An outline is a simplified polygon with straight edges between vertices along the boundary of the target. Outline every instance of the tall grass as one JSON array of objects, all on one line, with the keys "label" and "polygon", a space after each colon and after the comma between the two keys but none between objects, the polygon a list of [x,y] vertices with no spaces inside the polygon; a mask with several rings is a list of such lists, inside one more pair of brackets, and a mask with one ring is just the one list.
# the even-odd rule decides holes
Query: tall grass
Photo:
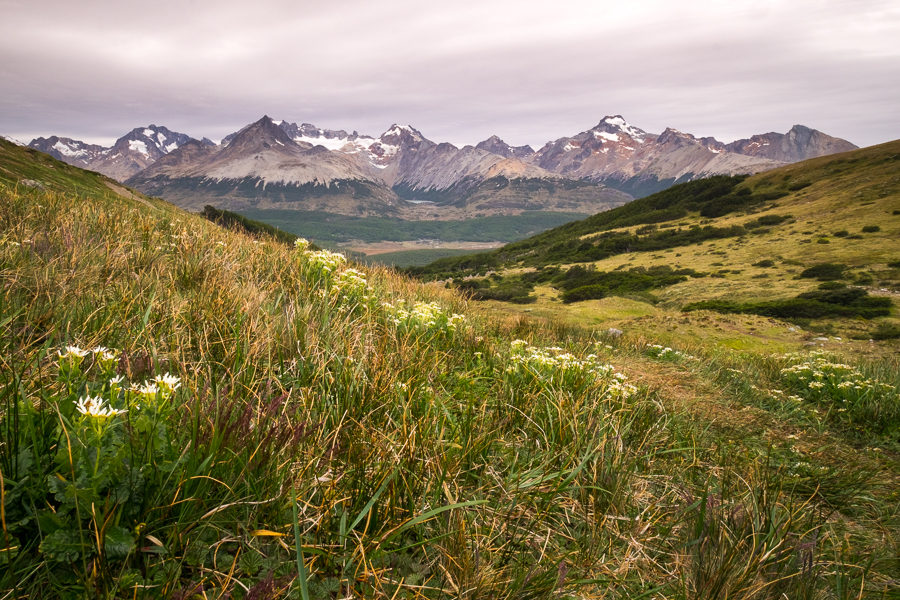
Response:
[{"label": "tall grass", "polygon": [[385,269],[354,270],[336,255],[237,234],[173,209],[98,194],[88,199],[0,187],[0,449],[2,525],[0,587],[7,597],[486,598],[633,597],[653,592],[666,596],[776,598],[780,590],[803,590],[804,597],[841,597],[826,569],[865,589],[887,589],[883,579],[870,586],[868,572],[823,565],[823,547],[850,561],[818,512],[781,489],[778,473],[752,456],[732,465],[702,443],[693,425],[595,356],[596,346],[576,332],[519,323],[484,322],[467,314],[464,299],[444,289],[420,286]]}]

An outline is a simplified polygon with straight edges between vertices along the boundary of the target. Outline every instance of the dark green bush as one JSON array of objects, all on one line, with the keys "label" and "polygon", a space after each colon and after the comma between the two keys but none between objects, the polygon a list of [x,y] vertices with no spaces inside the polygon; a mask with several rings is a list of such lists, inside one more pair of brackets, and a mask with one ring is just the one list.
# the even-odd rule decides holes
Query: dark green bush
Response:
[{"label": "dark green bush", "polygon": [[752,264],[752,266],[763,268],[767,268],[774,267],[775,263],[772,259],[765,259]]},{"label": "dark green bush", "polygon": [[843,278],[844,272],[848,267],[845,265],[837,263],[821,263],[806,269],[800,273],[800,278],[814,278],[822,281],[835,280]]},{"label": "dark green bush", "polygon": [[795,321],[831,317],[859,317],[868,319],[880,316],[886,316],[890,313],[891,303],[890,298],[869,296],[864,289],[829,285],[824,288],[804,293],[790,299],[749,303],[742,303],[720,300],[703,301],[689,304],[684,307],[683,311],[708,310],[729,313],[753,314]]},{"label": "dark green bush", "polygon": [[893,323],[880,323],[875,330],[870,333],[870,338],[876,340],[883,340],[900,338],[900,326]]},{"label": "dark green bush", "polygon": [[862,228],[862,232],[865,233],[872,233],[880,231],[880,227],[877,225],[867,225]]},{"label": "dark green bush", "polygon": [[552,279],[556,288],[564,290],[563,301],[570,302],[592,298],[599,298],[608,295],[623,295],[671,285],[684,281],[689,277],[702,277],[706,275],[689,268],[675,269],[666,265],[656,265],[648,268],[640,267],[632,268],[627,271],[617,270],[609,272],[597,271],[592,267],[576,265]]},{"label": "dark green bush", "polygon": [[587,285],[565,291],[562,295],[562,301],[565,303],[569,303],[593,299],[599,299],[606,296],[606,288],[601,285]]},{"label": "dark green bush", "polygon": [[813,182],[795,182],[788,185],[788,190],[793,191],[797,191],[805,188],[811,185]]},{"label": "dark green bush", "polygon": [[771,226],[778,225],[788,220],[793,217],[790,215],[776,215],[766,215],[759,217],[756,221],[759,225],[766,226]]}]

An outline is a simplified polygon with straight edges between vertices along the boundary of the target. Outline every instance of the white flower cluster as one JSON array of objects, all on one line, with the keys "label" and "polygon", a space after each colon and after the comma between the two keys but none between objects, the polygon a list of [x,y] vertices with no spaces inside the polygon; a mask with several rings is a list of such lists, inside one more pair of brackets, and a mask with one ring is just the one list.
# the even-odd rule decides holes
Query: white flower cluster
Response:
[{"label": "white flower cluster", "polygon": [[308,240],[300,238],[295,241],[295,250],[301,261],[301,267],[304,277],[309,285],[319,288],[318,292],[324,299],[329,293],[336,298],[342,307],[346,308],[356,302],[369,302],[374,300],[374,293],[367,281],[365,274],[357,269],[346,268],[347,260],[344,255],[326,250],[316,251],[310,250]]},{"label": "white flower cluster", "polygon": [[806,397],[828,397],[836,401],[854,400],[866,395],[896,392],[892,386],[871,379],[850,365],[833,361],[826,351],[814,351],[807,355],[796,353],[788,354],[781,357],[791,362],[798,361],[780,371],[783,378]]},{"label": "white flower cluster", "polygon": [[79,399],[76,405],[76,410],[83,415],[94,418],[105,418],[115,416],[127,412],[123,410],[114,409],[106,405],[106,401],[102,397],[98,396],[94,397],[90,396],[86,396]]},{"label": "white flower cluster", "polygon": [[299,237],[294,244],[296,253],[303,261],[307,269],[317,274],[329,274],[334,273],[346,264],[346,258],[343,254],[324,250],[315,251],[309,249],[310,244],[308,240]]},{"label": "white flower cluster", "polygon": [[589,354],[582,359],[559,347],[539,347],[530,345],[526,341],[518,339],[510,343],[511,353],[506,373],[516,375],[525,375],[542,380],[547,383],[560,383],[582,378],[599,380],[605,382],[610,393],[626,398],[634,394],[638,390],[634,385],[627,383],[627,378],[624,374],[615,372],[613,365],[601,363],[595,354]]},{"label": "white flower cluster", "polygon": [[179,378],[167,372],[163,375],[158,375],[152,380],[145,381],[143,384],[134,384],[128,389],[146,401],[165,400],[169,398],[181,385]]},{"label": "white flower cluster", "polygon": [[674,349],[670,347],[664,346],[657,344],[650,344],[645,349],[645,353],[650,356],[664,360],[675,360],[682,359],[693,360],[696,358],[689,354]]},{"label": "white flower cluster", "polygon": [[79,365],[85,356],[93,355],[95,361],[105,370],[110,371],[115,368],[119,357],[118,352],[102,346],[95,347],[89,350],[82,349],[77,346],[68,345],[61,350],[57,350],[57,354],[60,359],[60,364],[67,363],[70,365]]},{"label": "white flower cluster", "polygon": [[[167,372],[163,375],[158,375],[142,384],[133,384],[126,389],[126,398],[132,398],[126,401],[130,406],[134,401],[139,408],[141,401],[145,403],[164,401],[170,398],[181,385],[181,381],[178,377]],[[57,352],[60,359],[60,369],[69,368],[80,363],[83,358],[92,353],[96,362],[101,365],[107,377],[111,376],[118,360],[119,352],[102,346],[96,347],[90,350],[84,350],[76,346],[67,346]],[[89,394],[77,400],[75,407],[80,414],[96,418],[108,418],[128,411],[112,408],[102,395],[93,396]],[[109,396],[109,401],[118,401],[124,379],[120,374],[108,378],[108,388],[104,394]]]},{"label": "white flower cluster", "polygon": [[417,302],[411,307],[401,301],[394,304],[386,302],[382,305],[390,319],[396,326],[411,329],[433,332],[442,332],[451,333],[464,324],[466,320],[464,315],[450,313],[434,302],[429,303]]},{"label": "white flower cluster", "polygon": [[318,251],[306,251],[306,258],[308,265],[315,269],[330,273],[337,271],[347,263],[346,258],[343,254],[324,250]]},{"label": "white flower cluster", "polygon": [[374,300],[374,291],[368,284],[365,274],[353,268],[348,268],[340,271],[334,278],[332,290],[332,294],[338,298],[344,304],[352,300],[367,302]]}]

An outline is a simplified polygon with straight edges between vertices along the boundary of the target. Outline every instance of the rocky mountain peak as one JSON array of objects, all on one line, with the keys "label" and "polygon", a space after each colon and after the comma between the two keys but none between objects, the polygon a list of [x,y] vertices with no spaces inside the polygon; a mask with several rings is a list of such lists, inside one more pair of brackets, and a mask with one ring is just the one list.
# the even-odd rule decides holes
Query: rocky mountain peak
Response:
[{"label": "rocky mountain peak", "polygon": [[657,137],[656,142],[661,145],[675,146],[696,145],[700,144],[696,137],[688,133],[682,132],[671,127],[668,127]]},{"label": "rocky mountain peak", "polygon": [[737,140],[725,146],[727,150],[750,156],[762,157],[785,162],[793,162],[830,154],[849,151],[858,148],[854,144],[842,139],[830,136],[814,129],[799,124],[794,126],[785,134],[771,132],[752,136],[748,139]]},{"label": "rocky mountain peak", "polygon": [[381,135],[379,139],[382,143],[397,146],[411,146],[416,145],[426,140],[422,133],[409,125],[403,125],[393,124],[388,130]]},{"label": "rocky mountain peak", "polygon": [[113,154],[117,153],[124,156],[133,155],[139,162],[148,161],[152,162],[174,150],[193,139],[188,135],[172,131],[165,127],[152,124],[145,127],[137,127],[124,136],[118,139],[111,150]]},{"label": "rocky mountain peak", "polygon": [[534,150],[529,145],[514,147],[508,144],[497,135],[493,135],[474,146],[478,149],[493,153],[506,158],[525,158],[534,154]]},{"label": "rocky mountain peak", "polygon": [[[626,135],[639,142],[643,142],[647,136],[647,132],[631,125],[620,115],[607,115],[590,131],[610,134],[612,136],[616,136],[621,133]],[[614,142],[619,140],[610,140]]]},{"label": "rocky mountain peak", "polygon": [[228,136],[222,141],[222,145],[240,152],[256,152],[271,148],[286,147],[296,147],[297,145],[285,131],[269,117],[265,115],[259,120]]}]

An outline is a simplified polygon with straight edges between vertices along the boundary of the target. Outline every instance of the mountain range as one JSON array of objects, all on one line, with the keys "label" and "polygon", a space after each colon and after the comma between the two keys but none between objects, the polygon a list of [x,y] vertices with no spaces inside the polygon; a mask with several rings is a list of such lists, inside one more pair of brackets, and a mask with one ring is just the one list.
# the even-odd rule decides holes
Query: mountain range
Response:
[{"label": "mountain range", "polygon": [[96,170],[145,192],[195,210],[210,203],[221,208],[285,208],[322,211],[355,216],[394,216],[407,219],[443,219],[519,213],[534,210],[593,214],[681,182],[721,174],[757,173],[788,163],[857,148],[852,143],[797,124],[786,134],[766,133],[726,144],[708,136],[701,138],[669,128],[659,134],[648,133],[616,115],[604,117],[595,127],[575,135],[556,139],[535,150],[528,146],[513,147],[495,135],[471,147],[431,141],[411,125],[394,125],[378,137],[275,120],[266,116],[225,137],[219,144],[155,125],[136,128],[107,148],[57,136],[33,139],[29,146],[77,166]]}]

